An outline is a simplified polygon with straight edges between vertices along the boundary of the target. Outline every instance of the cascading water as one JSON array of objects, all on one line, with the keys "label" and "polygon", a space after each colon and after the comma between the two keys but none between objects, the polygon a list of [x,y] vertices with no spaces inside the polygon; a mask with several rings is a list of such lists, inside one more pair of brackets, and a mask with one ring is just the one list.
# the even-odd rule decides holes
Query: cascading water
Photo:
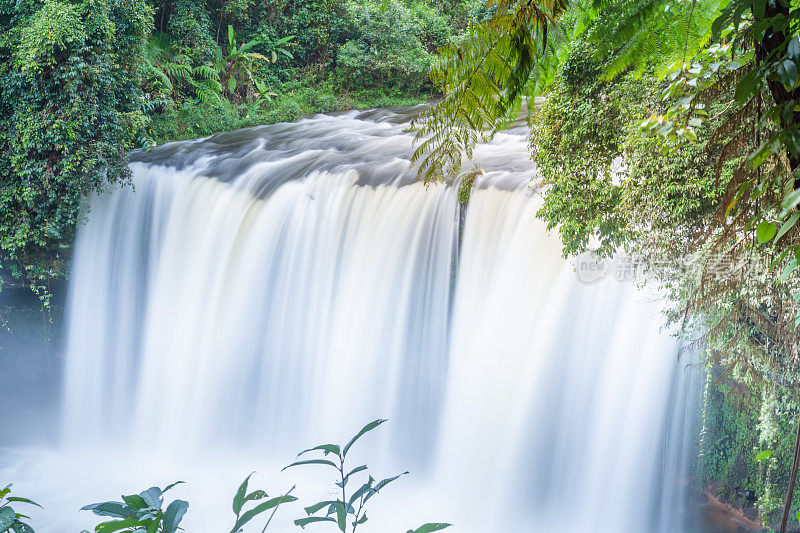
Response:
[{"label": "cascading water", "polygon": [[[354,112],[235,132],[197,141],[172,144],[133,158],[133,186],[96,198],[75,247],[64,392],[63,443],[53,449],[8,452],[0,475],[48,505],[34,517],[39,532],[62,533],[91,525],[93,516],[75,511],[81,505],[179,479],[188,481],[179,495],[192,502],[183,526],[195,533],[228,531],[228,502],[239,481],[254,468],[272,492],[296,484],[304,499],[326,494],[304,471],[278,472],[301,448],[343,439],[371,419],[391,419],[356,450],[380,473],[413,472],[379,497],[364,530],[379,533],[401,532],[427,521],[450,521],[462,532],[597,531],[685,531],[684,487],[689,469],[696,376],[678,356],[678,342],[660,330],[659,308],[625,282],[582,284],[561,256],[560,242],[534,217],[540,201],[527,190],[532,171],[524,136],[512,130],[477,151],[484,170],[463,216],[453,187],[416,183],[408,167],[410,136],[403,130],[409,111]],[[304,513],[287,505],[284,524]]]}]

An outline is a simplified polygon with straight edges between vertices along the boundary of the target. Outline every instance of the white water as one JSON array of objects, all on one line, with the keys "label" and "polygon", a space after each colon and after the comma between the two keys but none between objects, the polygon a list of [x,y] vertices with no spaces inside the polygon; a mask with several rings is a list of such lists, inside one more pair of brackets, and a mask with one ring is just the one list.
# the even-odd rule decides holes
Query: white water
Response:
[{"label": "white water", "polygon": [[[229,502],[241,478],[258,468],[257,483],[274,493],[295,483],[305,506],[328,495],[320,478],[301,470],[278,472],[300,450],[323,442],[342,441],[371,419],[391,420],[353,449],[383,477],[406,470],[413,472],[379,494],[363,532],[401,532],[427,521],[455,522],[454,532],[601,531],[685,531],[684,491],[691,457],[691,416],[696,388],[674,339],[661,332],[658,306],[628,284],[609,281],[585,286],[560,256],[560,243],[535,217],[539,200],[526,189],[532,174],[524,137],[511,133],[478,151],[486,173],[462,217],[454,189],[443,185],[426,188],[408,177],[409,136],[402,131],[403,114],[373,112],[311,119],[166,147],[132,164],[135,186],[93,200],[90,221],[79,233],[72,276],[63,414],[63,443],[55,448],[7,451],[0,477],[14,480],[19,491],[45,503],[46,510],[32,515],[40,533],[78,531],[97,522],[91,514],[74,511],[82,505],[180,479],[190,482],[174,493],[192,502],[183,526],[192,533],[228,531],[232,522]],[[290,531],[290,520],[305,514],[296,504],[281,510],[274,531]]]}]

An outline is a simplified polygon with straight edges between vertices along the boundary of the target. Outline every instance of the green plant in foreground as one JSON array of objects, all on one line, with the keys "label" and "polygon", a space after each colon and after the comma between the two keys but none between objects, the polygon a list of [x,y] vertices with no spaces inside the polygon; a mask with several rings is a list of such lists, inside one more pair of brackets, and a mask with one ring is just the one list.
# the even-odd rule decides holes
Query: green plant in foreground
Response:
[{"label": "green plant in foreground", "polygon": [[408,530],[408,533],[430,533],[444,529],[451,526],[451,524],[443,523],[427,523],[414,530]]},{"label": "green plant in foreground", "polygon": [[27,498],[12,496],[8,496],[11,492],[11,484],[7,484],[0,492],[0,533],[14,532],[15,533],[34,533],[34,529],[29,525],[21,520],[30,518],[23,514],[17,512],[9,505],[14,502],[23,503],[40,507],[40,505]]},{"label": "green plant in foreground", "polygon": [[251,501],[258,501],[268,497],[268,494],[262,490],[257,490],[247,493],[248,485],[252,472],[242,483],[238,489],[234,497],[232,506],[233,510],[236,515],[236,521],[230,533],[239,533],[244,525],[257,516],[271,509],[272,512],[263,529],[262,533],[266,531],[279,506],[284,503],[292,502],[298,499],[289,494],[294,490],[293,486],[287,493],[258,504],[246,511],[242,512],[245,504]]},{"label": "green plant in foreground", "polygon": [[[163,494],[181,482],[179,481],[168,486],[162,490],[157,487],[153,487],[137,495],[122,496],[123,502],[111,501],[84,506],[81,510],[89,510],[100,516],[109,516],[117,519],[98,524],[95,528],[96,533],[109,533],[117,531],[125,531],[139,533],[175,533],[179,528],[180,523],[188,508],[188,502],[181,500],[172,501],[162,512]],[[243,526],[262,513],[273,510],[261,533],[266,531],[279,506],[298,499],[290,495],[294,487],[285,494],[257,504],[244,511],[245,505],[249,502],[256,502],[270,496],[263,490],[255,490],[248,493],[248,486],[252,472],[240,485],[233,499],[232,506],[236,519],[230,533],[237,533],[242,531]],[[33,533],[32,529],[19,529],[14,533]],[[34,503],[23,499],[16,500]]]},{"label": "green plant in foreground", "polygon": [[[294,462],[282,470],[303,465],[321,465],[335,469],[339,474],[339,480],[335,485],[340,489],[341,499],[321,501],[305,508],[308,517],[296,519],[294,523],[302,528],[312,523],[325,522],[334,522],[343,533],[348,532],[354,533],[359,525],[367,521],[366,505],[369,500],[387,485],[408,472],[384,479],[376,483],[372,476],[348,497],[347,485],[354,475],[367,471],[367,465],[358,466],[348,470],[346,466],[346,457],[355,442],[367,433],[375,429],[387,420],[379,419],[371,422],[362,428],[346,445],[324,444],[302,451],[297,457],[313,452],[322,452],[324,458],[308,459]],[[437,523],[428,523],[415,530],[409,530],[409,533],[429,533],[449,527],[451,524]],[[327,455],[335,455],[336,461],[326,459]],[[352,516],[352,521],[348,524],[348,516]],[[317,514],[325,510],[324,516]]]},{"label": "green plant in foreground", "polygon": [[151,533],[176,533],[183,517],[187,511],[189,504],[183,500],[174,500],[167,506],[166,510],[162,510],[164,500],[163,494],[183,481],[179,481],[169,485],[162,490],[157,487],[152,487],[138,494],[122,496],[123,502],[109,501],[85,506],[80,510],[90,510],[96,515],[116,518],[99,524],[95,528],[96,533],[109,533],[117,531]]}]

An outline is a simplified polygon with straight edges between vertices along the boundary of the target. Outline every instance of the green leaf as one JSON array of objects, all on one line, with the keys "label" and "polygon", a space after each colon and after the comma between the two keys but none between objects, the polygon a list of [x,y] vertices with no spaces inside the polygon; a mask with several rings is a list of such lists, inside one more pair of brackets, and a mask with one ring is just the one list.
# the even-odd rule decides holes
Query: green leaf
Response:
[{"label": "green leaf", "polygon": [[771,273],[775,268],[779,264],[781,264],[792,250],[792,246],[786,248],[778,255],[777,259],[771,261],[768,270]]},{"label": "green leaf", "polygon": [[308,517],[294,520],[294,524],[303,528],[307,525],[318,522],[336,522],[336,519],[329,517]]},{"label": "green leaf", "polygon": [[308,515],[314,514],[324,508],[335,504],[337,501],[322,501],[317,503],[310,506],[304,508],[304,509]]},{"label": "green leaf", "polygon": [[149,508],[160,509],[162,504],[162,493],[159,487],[152,487],[144,491],[139,494]]},{"label": "green leaf", "polygon": [[798,189],[794,189],[792,192],[785,196],[781,203],[782,210],[780,216],[786,216],[790,210],[797,206],[800,201],[800,188]]},{"label": "green leaf", "polygon": [[773,455],[773,451],[771,450],[761,450],[755,455],[754,462],[758,463],[769,458]]},{"label": "green leaf", "polygon": [[796,61],[800,59],[800,40],[798,40],[798,37],[793,37],[787,45],[787,56],[791,59]]},{"label": "green leaf", "polygon": [[339,529],[344,533],[346,529],[346,510],[343,502],[337,501],[335,504],[335,508],[337,516],[337,522]]},{"label": "green leaf", "polygon": [[277,41],[272,45],[277,48],[279,46],[285,43],[286,43],[294,38],[294,35],[290,35],[282,38]]},{"label": "green leaf", "polygon": [[140,520],[133,518],[132,518],[122,520],[105,522],[98,525],[95,529],[98,533],[109,533],[136,526],[141,525]]},{"label": "green leaf", "polygon": [[362,465],[353,469],[344,476],[342,482],[336,483],[340,487],[344,488],[348,481],[351,476],[359,472],[363,471],[367,469],[367,465]]},{"label": "green leaf", "polygon": [[735,91],[735,99],[738,104],[743,104],[751,98],[756,91],[758,81],[756,77],[758,72],[757,69],[748,73],[737,83]]},{"label": "green leaf", "polygon": [[122,497],[124,502],[134,509],[143,509],[148,507],[148,506],[144,499],[139,495],[129,495],[127,496],[123,495]]},{"label": "green leaf", "polygon": [[451,526],[451,524],[445,523],[427,523],[414,530],[408,530],[408,533],[430,533],[444,529]]},{"label": "green leaf", "polygon": [[81,510],[90,510],[95,514],[101,516],[107,516],[119,518],[124,518],[133,516],[136,514],[136,510],[120,502],[102,502],[104,503],[93,504],[82,507]]},{"label": "green leaf", "polygon": [[35,533],[33,528],[29,525],[18,520],[11,525],[11,530],[15,533]]},{"label": "green leaf", "polygon": [[348,503],[351,505],[359,498],[366,493],[372,490],[372,484],[374,480],[370,477],[369,481],[363,485],[351,495]]},{"label": "green leaf", "polygon": [[776,242],[795,225],[800,217],[800,212],[795,212],[789,219],[784,222],[775,237]]},{"label": "green leaf", "polygon": [[189,506],[189,503],[183,500],[175,500],[169,504],[164,514],[164,519],[165,533],[176,533],[179,527],[180,522],[187,511]]},{"label": "green leaf", "polygon": [[245,478],[245,479],[240,485],[233,499],[232,508],[237,517],[240,513],[242,508],[245,502],[245,497],[250,477],[255,473],[253,472]]},{"label": "green leaf", "polygon": [[798,511],[795,516],[798,521],[799,524],[800,522],[800,511]]},{"label": "green leaf", "polygon": [[5,506],[7,507],[0,508],[0,532],[3,532],[7,530],[15,520],[15,511],[9,506]]},{"label": "green leaf", "polygon": [[409,473],[410,472],[404,472],[393,477],[385,479],[379,482],[374,486],[373,490],[368,493],[364,500],[365,502],[370,499],[373,495],[378,493],[383,487],[392,482],[400,477]]},{"label": "green leaf", "polygon": [[753,169],[757,168],[773,153],[772,148],[772,142],[768,140],[760,145],[757,149],[748,156],[748,158],[751,163]]},{"label": "green leaf", "polygon": [[752,10],[755,16],[756,20],[763,20],[765,17],[765,11],[767,0],[753,0],[752,3]]},{"label": "green leaf", "polygon": [[756,228],[756,234],[758,241],[762,244],[769,241],[775,236],[777,229],[774,223],[766,221],[762,221]]},{"label": "green leaf", "polygon": [[726,219],[731,211],[735,206],[739,200],[745,193],[749,188],[751,186],[751,182],[744,182],[740,187],[736,194],[726,209],[725,214]]},{"label": "green leaf", "polygon": [[319,450],[324,452],[324,456],[330,453],[337,455],[341,454],[340,453],[340,446],[333,444],[324,444],[308,449],[304,450],[298,454],[298,457],[306,453]]},{"label": "green leaf", "polygon": [[330,466],[338,470],[338,466],[329,460],[321,459],[316,459],[314,460],[309,460],[299,461],[291,464],[283,468],[281,471],[283,471],[289,468],[296,466],[314,464],[319,464],[323,465]]},{"label": "green leaf", "polygon": [[258,489],[248,494],[245,498],[244,502],[259,500],[269,497],[266,491]]},{"label": "green leaf", "polygon": [[780,81],[791,91],[797,80],[798,72],[797,65],[790,59],[786,59],[778,65],[776,73]]},{"label": "green leaf", "polygon": [[780,282],[784,281],[797,269],[799,264],[797,259],[791,259],[785,267],[781,275],[778,280]]},{"label": "green leaf", "polygon": [[8,496],[7,501],[12,502],[20,502],[29,504],[34,505],[40,508],[44,508],[42,506],[35,502],[29,499],[20,497],[9,497]]},{"label": "green leaf", "polygon": [[383,419],[379,419],[369,423],[360,430],[350,441],[344,448],[342,455],[344,458],[347,454],[347,453],[354,443],[361,437],[368,432],[373,430],[388,420]]},{"label": "green leaf", "polygon": [[177,481],[167,486],[162,490],[162,494],[165,493],[176,486],[180,484],[184,484],[186,482],[182,481]]},{"label": "green leaf", "polygon": [[263,41],[257,40],[252,40],[244,44],[239,48],[239,52],[244,52],[252,48],[257,45],[262,44],[263,44]]},{"label": "green leaf", "polygon": [[243,526],[253,518],[267,510],[271,509],[279,505],[298,500],[294,496],[284,495],[283,496],[277,497],[262,503],[243,513],[237,520],[230,533],[235,533],[240,530]]},{"label": "green leaf", "polygon": [[236,87],[236,79],[232,77],[230,79],[229,77],[227,84],[229,92],[233,93],[235,91]]}]

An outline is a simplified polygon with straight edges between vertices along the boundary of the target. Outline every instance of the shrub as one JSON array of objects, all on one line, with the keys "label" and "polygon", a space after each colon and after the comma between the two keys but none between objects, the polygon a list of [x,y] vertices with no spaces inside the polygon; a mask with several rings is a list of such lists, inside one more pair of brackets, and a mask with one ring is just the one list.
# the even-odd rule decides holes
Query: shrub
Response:
[{"label": "shrub", "polygon": [[[406,472],[378,481],[371,476],[356,490],[349,492],[348,483],[360,476],[367,475],[368,467],[363,465],[352,468],[345,466],[348,453],[356,442],[365,435],[382,425],[387,420],[379,419],[366,424],[346,445],[324,444],[305,450],[298,454],[298,458],[309,453],[322,454],[322,458],[299,460],[287,466],[284,470],[292,467],[313,465],[331,468],[337,472],[339,480],[336,484],[337,489],[331,489],[338,499],[321,501],[305,508],[307,516],[294,521],[295,524],[303,528],[310,524],[325,522],[335,524],[342,533],[355,533],[359,525],[367,522],[366,506],[367,502],[389,484],[409,472]],[[428,523],[409,533],[429,533],[447,528],[451,524],[441,523]],[[333,459],[326,459],[329,455]]]},{"label": "shrub", "polygon": [[[344,86],[353,89],[376,87],[394,87],[404,91],[417,91],[425,84],[431,56],[420,37],[431,43],[442,38],[442,30],[429,10],[421,8],[414,11],[394,0],[383,7],[377,3],[351,4],[348,9],[358,33],[342,45],[338,52],[336,67],[337,77]],[[417,17],[426,17],[431,34],[419,30],[427,22]]]},{"label": "shrub", "polygon": [[10,532],[17,533],[34,533],[33,528],[23,520],[29,517],[15,511],[11,504],[23,503],[40,507],[40,505],[26,498],[14,496],[8,496],[11,492],[11,483],[0,491],[0,533],[6,533]]},{"label": "shrub", "polygon": [[0,212],[0,268],[17,277],[24,277],[36,288],[43,287],[47,278],[60,271],[61,247],[70,243],[88,193],[104,191],[110,182],[125,182],[128,176],[127,151],[141,143],[145,117],[141,110],[141,93],[138,76],[143,46],[152,18],[152,11],[143,0],[100,0],[78,4],[55,0],[46,0],[40,4],[3,2],[0,24],[5,46],[0,51]]}]

